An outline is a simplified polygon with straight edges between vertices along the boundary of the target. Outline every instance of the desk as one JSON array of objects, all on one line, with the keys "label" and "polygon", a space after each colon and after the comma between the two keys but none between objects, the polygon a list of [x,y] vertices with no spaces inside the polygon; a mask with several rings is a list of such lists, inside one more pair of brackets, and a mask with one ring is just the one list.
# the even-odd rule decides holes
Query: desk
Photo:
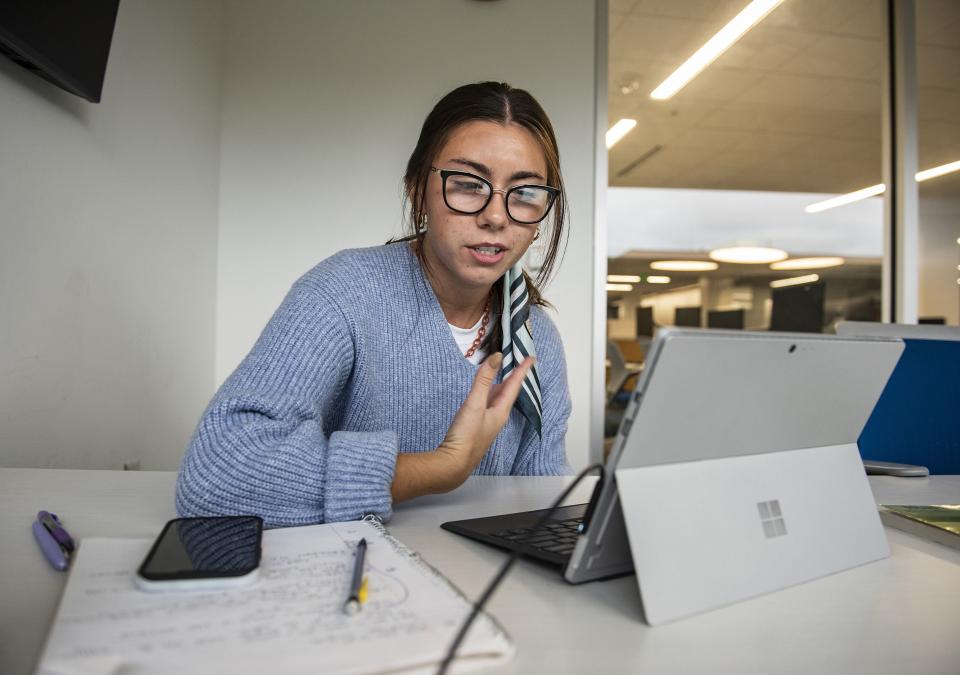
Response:
[{"label": "desk", "polygon": [[[892,556],[888,559],[655,629],[644,625],[634,576],[576,586],[567,585],[556,570],[530,562],[520,561],[495,595],[489,608],[518,643],[517,656],[497,673],[895,673],[960,673],[960,553],[888,528]],[[59,513],[74,536],[154,537],[164,522],[173,516],[174,473],[14,469],[0,469],[0,674],[19,675],[33,671],[66,578],[48,565],[32,538],[30,524],[41,507]],[[391,532],[445,573],[471,597],[476,597],[503,560],[501,552],[438,529],[441,521],[546,506],[570,479],[554,478],[475,477],[451,494],[421,498],[400,506],[389,526]],[[927,479],[870,477],[878,502],[909,503],[960,502],[960,476],[938,476]],[[591,484],[579,488],[575,500],[586,501]]]}]

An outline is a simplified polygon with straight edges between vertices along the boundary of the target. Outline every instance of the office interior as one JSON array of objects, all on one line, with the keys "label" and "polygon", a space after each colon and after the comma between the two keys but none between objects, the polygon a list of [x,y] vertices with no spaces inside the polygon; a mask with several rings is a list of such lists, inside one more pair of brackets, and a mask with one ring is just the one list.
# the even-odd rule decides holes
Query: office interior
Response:
[{"label": "office interior", "polygon": [[[680,91],[665,101],[649,98],[654,88],[749,0],[321,0],[121,0],[101,104],[83,102],[0,56],[0,479],[4,613],[0,611],[0,672],[33,672],[68,578],[46,565],[28,530],[38,508],[56,508],[76,536],[151,538],[174,512],[171,496],[180,460],[208,400],[249,349],[293,282],[320,260],[344,248],[379,245],[402,231],[402,170],[429,106],[450,89],[469,80],[501,79],[530,90],[549,112],[557,132],[571,211],[565,256],[545,293],[564,342],[572,404],[566,454],[575,471],[605,456],[656,329],[668,325],[831,333],[842,320],[939,323],[956,327],[960,318],[960,172],[927,173],[915,184],[917,217],[911,233],[889,232],[889,192],[809,213],[807,207],[861,190],[876,193],[890,170],[885,120],[885,12],[909,6],[914,24],[917,173],[960,161],[960,5],[954,0],[785,0]],[[887,527],[892,557],[664,627],[646,627],[636,575],[572,586],[551,568],[522,560],[489,607],[516,641],[517,654],[497,672],[953,672],[960,658],[955,635],[958,551]],[[454,492],[402,504],[389,528],[473,599],[497,573],[504,555],[440,530],[441,521],[541,508],[569,484],[569,477],[476,477]],[[956,475],[916,480],[871,476],[868,486],[877,503],[956,504]],[[784,260],[747,263],[713,259],[711,251],[745,246],[779,248]],[[623,118],[638,120],[631,132],[608,149],[605,134]],[[587,480],[572,497],[586,503],[594,486]],[[916,245],[891,260],[891,241]]]},{"label": "office interior", "polygon": [[[779,321],[828,332],[839,319],[884,320],[885,195],[810,214],[805,207],[877,183],[882,179],[883,1],[786,0],[668,101],[650,99],[652,88],[735,11],[737,2],[422,0],[414,3],[166,2],[121,3],[100,104],[67,94],[5,59],[0,60],[0,193],[4,206],[0,299],[5,313],[0,354],[0,466],[175,470],[206,402],[248,350],[293,281],[317,262],[342,248],[377,245],[402,231],[400,174],[423,116],[434,100],[460,82],[494,78],[528,87],[550,112],[557,132],[571,209],[566,254],[546,293],[565,344],[572,403],[566,447],[572,468],[582,468],[603,454],[612,340],[628,369],[642,365],[643,346],[656,326],[678,324],[766,330]],[[916,4],[918,168],[945,166],[959,158],[957,4],[927,0]],[[958,324],[958,176],[955,171],[920,182],[915,319]],[[744,245],[781,247],[788,259],[820,257],[819,266],[780,271],[767,264],[716,263],[710,251]],[[607,150],[604,133],[624,116],[638,120],[636,128]],[[465,32],[488,40],[482,57],[460,60]],[[678,259],[717,265],[699,272],[656,269],[657,263]],[[605,290],[608,277],[640,278],[626,290]],[[809,281],[793,287],[771,287],[800,277]],[[530,39],[531,24],[550,40]]]},{"label": "office interior", "polygon": [[[636,120],[636,126],[609,149],[607,320],[607,449],[628,395],[634,386],[656,326],[669,326],[832,333],[839,321],[885,321],[883,279],[889,271],[891,246],[885,230],[883,181],[885,68],[890,56],[884,2],[783,2],[677,93],[662,101],[650,94],[672,69],[672,54],[694,52],[713,31],[717,18],[735,11],[736,2],[610,3],[608,92],[610,128],[622,119]],[[904,322],[955,325],[960,321],[960,65],[960,5],[954,2],[917,2],[910,32],[917,54],[910,84],[915,92],[917,185],[916,315]]]}]

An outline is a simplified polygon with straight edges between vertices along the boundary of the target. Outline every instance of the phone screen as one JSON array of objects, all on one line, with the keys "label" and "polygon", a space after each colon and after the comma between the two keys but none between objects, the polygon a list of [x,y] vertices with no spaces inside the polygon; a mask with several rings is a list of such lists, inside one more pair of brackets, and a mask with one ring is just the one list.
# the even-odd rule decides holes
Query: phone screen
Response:
[{"label": "phone screen", "polygon": [[138,571],[141,577],[152,581],[242,576],[259,567],[263,521],[257,516],[231,516],[222,517],[181,518],[169,521],[164,528]]}]

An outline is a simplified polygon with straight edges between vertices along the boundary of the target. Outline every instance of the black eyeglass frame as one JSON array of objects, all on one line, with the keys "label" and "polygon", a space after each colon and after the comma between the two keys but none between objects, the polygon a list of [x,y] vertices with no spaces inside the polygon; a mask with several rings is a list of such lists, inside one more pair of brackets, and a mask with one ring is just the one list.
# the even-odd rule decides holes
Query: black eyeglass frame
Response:
[{"label": "black eyeglass frame", "polygon": [[[503,194],[505,207],[507,214],[514,222],[527,225],[540,223],[546,218],[560,193],[559,189],[551,186],[536,184],[521,184],[513,186],[505,190],[494,188],[491,182],[480,176],[469,172],[458,170],[440,169],[436,167],[431,167],[431,171],[439,174],[442,181],[442,191],[445,204],[452,211],[467,215],[472,215],[482,212],[489,204],[495,192]],[[490,191],[484,204],[478,209],[471,211],[466,211],[451,206],[447,198],[447,180],[448,176],[465,176],[480,181],[489,187]],[[549,195],[549,201],[543,215],[539,219],[530,221],[515,219],[509,209],[509,196],[513,192],[524,188],[536,188],[546,190]]]}]

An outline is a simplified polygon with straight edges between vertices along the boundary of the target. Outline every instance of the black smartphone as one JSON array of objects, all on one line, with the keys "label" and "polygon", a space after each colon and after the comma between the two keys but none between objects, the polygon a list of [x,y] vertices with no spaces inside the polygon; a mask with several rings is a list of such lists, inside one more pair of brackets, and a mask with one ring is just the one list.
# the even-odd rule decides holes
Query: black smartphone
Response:
[{"label": "black smartphone", "polygon": [[211,590],[239,587],[253,583],[257,578],[261,555],[263,520],[256,516],[212,517],[179,518],[169,521],[164,527],[135,575],[135,583],[139,589],[153,592]]}]

